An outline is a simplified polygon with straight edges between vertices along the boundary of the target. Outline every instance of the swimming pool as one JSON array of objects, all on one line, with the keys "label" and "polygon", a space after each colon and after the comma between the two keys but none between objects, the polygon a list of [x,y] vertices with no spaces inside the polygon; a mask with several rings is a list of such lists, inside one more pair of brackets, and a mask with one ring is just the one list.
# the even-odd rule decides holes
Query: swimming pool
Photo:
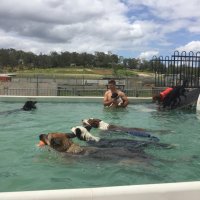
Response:
[{"label": "swimming pool", "polygon": [[[158,112],[153,104],[132,104],[126,109],[111,110],[103,109],[102,105],[98,103],[46,103],[38,102],[37,106],[37,110],[29,112],[22,111],[9,114],[0,115],[1,138],[0,141],[0,192],[13,191],[19,191],[74,188],[98,187],[160,183],[178,182],[187,181],[198,181],[200,178],[200,171],[199,167],[200,163],[199,150],[200,137],[199,132],[200,128],[198,116],[194,111],[184,111]],[[166,130],[162,132],[155,131],[154,135],[160,138],[160,142],[173,144],[175,148],[166,149],[150,147],[146,148],[146,154],[150,155],[151,159],[145,160],[139,160],[121,159],[117,162],[112,160],[79,158],[71,159],[67,159],[63,157],[58,153],[50,152],[46,150],[38,149],[35,145],[38,141],[38,135],[41,133],[56,132],[70,132],[70,128],[75,125],[80,125],[80,120],[89,117],[100,118],[107,122],[118,124],[129,127],[138,127],[156,130]],[[97,130],[92,130],[92,134],[102,136],[100,137],[139,139],[125,134],[112,134],[106,135]],[[14,109],[22,107],[22,103],[10,103],[0,102],[1,111]],[[85,143],[76,140],[75,141],[83,144]]]}]

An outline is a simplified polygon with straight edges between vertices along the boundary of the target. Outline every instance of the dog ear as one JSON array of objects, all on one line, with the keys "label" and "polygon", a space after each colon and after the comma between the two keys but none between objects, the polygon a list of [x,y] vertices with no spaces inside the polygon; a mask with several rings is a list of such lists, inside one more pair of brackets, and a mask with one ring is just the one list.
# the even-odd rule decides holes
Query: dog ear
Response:
[{"label": "dog ear", "polygon": [[75,131],[76,135],[80,140],[81,138],[81,133],[82,133],[80,128],[76,128]]},{"label": "dog ear", "polygon": [[92,128],[92,126],[88,125],[83,127],[86,128],[89,133]]},{"label": "dog ear", "polygon": [[98,128],[99,127],[99,123],[103,120],[96,119],[93,119],[93,126],[94,128]]},{"label": "dog ear", "polygon": [[99,126],[99,122],[103,120],[91,118],[88,120],[88,122],[90,125],[91,126],[95,128],[98,128]]}]

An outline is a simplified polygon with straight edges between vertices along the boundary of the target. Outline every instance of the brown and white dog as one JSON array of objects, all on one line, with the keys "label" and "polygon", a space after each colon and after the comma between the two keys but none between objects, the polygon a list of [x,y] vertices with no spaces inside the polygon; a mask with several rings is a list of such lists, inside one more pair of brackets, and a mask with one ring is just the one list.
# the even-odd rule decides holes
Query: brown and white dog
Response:
[{"label": "brown and white dog", "polygon": [[86,119],[82,120],[83,127],[84,126],[85,126],[93,128],[97,128],[101,130],[108,131],[120,132],[124,132],[129,134],[133,136],[142,137],[150,138],[151,139],[155,141],[159,141],[160,140],[156,137],[151,135],[150,131],[144,130],[146,129],[138,128],[129,128],[121,126],[113,125],[114,124],[109,124],[100,119],[90,118],[88,119]]},{"label": "brown and white dog", "polygon": [[[110,160],[115,159],[118,161],[120,159],[129,158],[134,160],[136,158],[140,159],[144,159],[149,158],[148,157],[143,150],[143,145],[141,146],[142,148],[134,148],[135,143],[131,143],[134,145],[129,144],[128,146],[125,145],[127,141],[126,141],[121,144],[120,145],[120,140],[117,140],[115,145],[115,140],[113,140],[113,145],[111,141],[105,146],[101,145],[95,146],[81,146],[77,144],[74,143],[71,139],[71,135],[69,134],[70,135],[63,133],[50,133],[46,134],[42,134],[38,137],[40,141],[38,145],[40,147],[47,146],[59,152],[66,153],[62,155],[71,156],[75,155],[86,156],[96,159]],[[96,143],[94,144],[98,144],[100,143]]]},{"label": "brown and white dog", "polygon": [[55,132],[56,133],[41,134],[39,137],[39,139],[40,141],[38,145],[39,147],[46,146],[46,145],[50,147],[59,152],[63,152],[75,154],[79,154],[84,152],[84,149],[82,148],[78,145],[74,143],[74,142],[70,139],[74,137],[70,135],[72,134],[68,134]]},{"label": "brown and white dog", "polygon": [[86,119],[82,120],[82,124],[85,126],[90,126],[94,128],[97,128],[101,130],[119,131],[129,131],[133,130],[138,131],[145,131],[145,129],[139,128],[129,128],[121,126],[119,126],[107,123],[100,119],[90,118],[88,119]]}]

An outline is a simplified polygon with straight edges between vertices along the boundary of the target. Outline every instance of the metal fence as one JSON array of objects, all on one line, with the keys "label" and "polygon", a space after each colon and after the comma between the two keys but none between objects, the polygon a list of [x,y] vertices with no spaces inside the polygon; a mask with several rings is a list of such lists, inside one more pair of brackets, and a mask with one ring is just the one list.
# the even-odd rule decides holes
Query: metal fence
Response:
[{"label": "metal fence", "polygon": [[81,76],[65,76],[55,75],[53,76],[47,75],[38,74],[33,76],[21,76],[19,75],[13,76],[11,80],[6,82],[0,82],[0,95],[5,95],[28,96],[103,96],[106,90],[108,85],[108,81],[111,79],[115,79],[117,88],[125,92],[127,96],[134,97],[147,97],[152,96],[152,90],[154,78],[152,77],[142,77],[137,76],[131,77],[99,77],[93,76],[95,77]]},{"label": "metal fence", "polygon": [[186,86],[192,88],[196,88],[200,87],[200,52],[195,53],[191,52],[187,53],[184,51],[180,53],[176,50],[173,55],[170,57],[169,56],[163,57],[162,56],[158,57],[154,56],[151,61],[155,74],[155,86],[157,87],[161,87],[174,86],[182,84],[184,80],[188,80],[188,85]]}]

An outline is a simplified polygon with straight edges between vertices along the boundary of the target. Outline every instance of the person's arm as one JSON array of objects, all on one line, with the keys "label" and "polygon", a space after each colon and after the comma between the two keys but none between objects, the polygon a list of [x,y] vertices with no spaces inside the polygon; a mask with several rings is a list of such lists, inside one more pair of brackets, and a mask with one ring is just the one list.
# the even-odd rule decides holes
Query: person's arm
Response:
[{"label": "person's arm", "polygon": [[113,103],[113,99],[109,99],[109,95],[108,90],[106,93],[105,91],[104,98],[103,102],[104,106],[109,106]]},{"label": "person's arm", "polygon": [[123,101],[123,104],[122,102],[121,107],[126,107],[127,106],[129,102],[127,96],[122,92],[120,92],[120,95]]}]

